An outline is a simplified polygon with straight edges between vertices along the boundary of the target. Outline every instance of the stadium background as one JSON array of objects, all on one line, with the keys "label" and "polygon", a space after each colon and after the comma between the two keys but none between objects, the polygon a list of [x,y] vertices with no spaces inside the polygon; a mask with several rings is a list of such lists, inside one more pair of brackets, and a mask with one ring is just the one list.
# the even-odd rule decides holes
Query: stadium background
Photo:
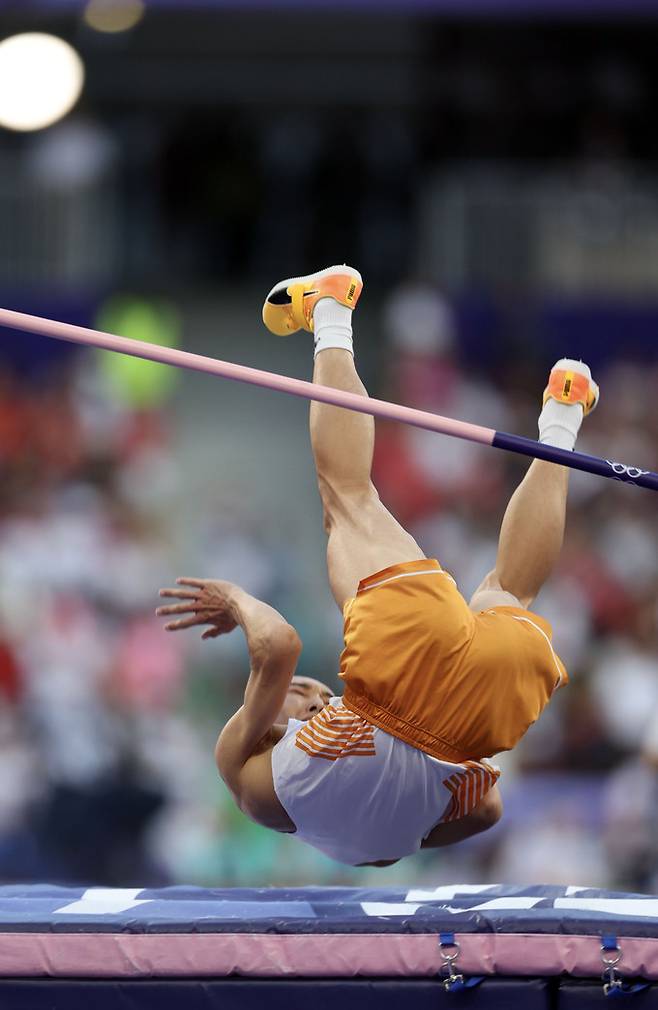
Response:
[{"label": "stadium background", "polygon": [[[49,31],[71,42],[86,63],[85,91],[68,118],[30,134],[0,129],[0,303],[306,378],[311,372],[309,339],[273,340],[259,322],[262,297],[276,279],[344,259],[362,269],[367,288],[355,321],[357,361],[372,394],[535,438],[539,397],[549,366],[562,354],[585,357],[602,387],[602,405],[580,434],[579,449],[658,470],[658,223],[656,7],[649,3],[343,3],[334,5],[149,3],[132,29],[109,34],[88,25],[84,2],[2,4],[0,39],[25,31]],[[559,570],[535,606],[550,619],[573,680],[514,754],[501,757],[506,815],[496,829],[457,848],[424,854],[390,869],[351,870],[251,824],[233,809],[211,756],[218,729],[240,702],[247,655],[239,635],[202,646],[196,635],[166,636],[153,614],[158,588],[182,574],[231,578],[280,608],[305,639],[300,672],[335,681],[341,626],[326,585],[323,538],[302,400],[3,331],[0,338],[0,872],[3,881],[43,880],[128,886],[323,883],[559,882],[634,890],[658,889],[658,538],[652,494],[574,472],[566,544]],[[493,450],[383,423],[378,428],[376,479],[386,502],[469,593],[493,562],[499,519],[526,463]]]}]

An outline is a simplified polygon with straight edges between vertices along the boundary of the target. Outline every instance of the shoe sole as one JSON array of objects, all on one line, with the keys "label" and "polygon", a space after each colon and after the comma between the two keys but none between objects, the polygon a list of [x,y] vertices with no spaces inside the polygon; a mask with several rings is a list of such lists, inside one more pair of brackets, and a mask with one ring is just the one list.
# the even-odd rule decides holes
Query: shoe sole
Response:
[{"label": "shoe sole", "polygon": [[332,266],[302,277],[291,278],[278,282],[267,295],[266,302],[269,302],[273,295],[294,285],[300,283],[305,284],[324,277],[346,273],[352,274],[358,277],[359,282],[363,284],[361,274],[357,270],[344,264]]}]

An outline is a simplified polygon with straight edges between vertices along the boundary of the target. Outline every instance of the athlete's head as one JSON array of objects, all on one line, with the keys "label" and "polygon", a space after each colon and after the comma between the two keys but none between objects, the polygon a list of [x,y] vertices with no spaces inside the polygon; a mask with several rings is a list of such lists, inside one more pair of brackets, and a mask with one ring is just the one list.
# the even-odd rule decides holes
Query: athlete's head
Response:
[{"label": "athlete's head", "polygon": [[321,682],[311,678],[299,676],[294,676],[291,681],[284,704],[276,721],[285,724],[289,718],[293,718],[306,721],[311,718],[326,705],[334,693],[329,687]]}]

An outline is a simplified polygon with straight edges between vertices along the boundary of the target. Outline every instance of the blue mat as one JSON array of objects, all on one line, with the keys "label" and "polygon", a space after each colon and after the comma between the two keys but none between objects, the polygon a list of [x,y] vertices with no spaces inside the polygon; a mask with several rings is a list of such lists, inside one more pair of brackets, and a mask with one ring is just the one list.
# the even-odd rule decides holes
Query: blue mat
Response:
[{"label": "blue mat", "polygon": [[[617,961],[618,996],[637,1009],[658,1008],[658,898],[575,887],[472,885],[407,890],[402,888],[204,889],[179,886],[160,890],[76,888],[37,885],[0,887],[0,1007],[4,1010],[151,1010],[206,1010],[211,1007],[246,1010],[285,1010],[311,1000],[314,1010],[349,1010],[363,1006],[387,1010],[403,1006],[421,1010],[453,1006],[494,1010],[580,1010],[604,1004],[602,954]],[[453,955],[452,986],[444,988]]]}]

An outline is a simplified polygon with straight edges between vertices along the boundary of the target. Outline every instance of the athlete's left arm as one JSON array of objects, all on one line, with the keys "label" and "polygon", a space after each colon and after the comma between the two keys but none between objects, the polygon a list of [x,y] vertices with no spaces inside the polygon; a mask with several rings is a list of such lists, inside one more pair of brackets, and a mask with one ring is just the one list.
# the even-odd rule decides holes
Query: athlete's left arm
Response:
[{"label": "athlete's left arm", "polygon": [[491,828],[500,820],[503,810],[502,800],[498,786],[494,785],[486,794],[480,802],[468,815],[453,821],[437,824],[422,842],[421,848],[433,848],[442,847],[457,843]]}]

